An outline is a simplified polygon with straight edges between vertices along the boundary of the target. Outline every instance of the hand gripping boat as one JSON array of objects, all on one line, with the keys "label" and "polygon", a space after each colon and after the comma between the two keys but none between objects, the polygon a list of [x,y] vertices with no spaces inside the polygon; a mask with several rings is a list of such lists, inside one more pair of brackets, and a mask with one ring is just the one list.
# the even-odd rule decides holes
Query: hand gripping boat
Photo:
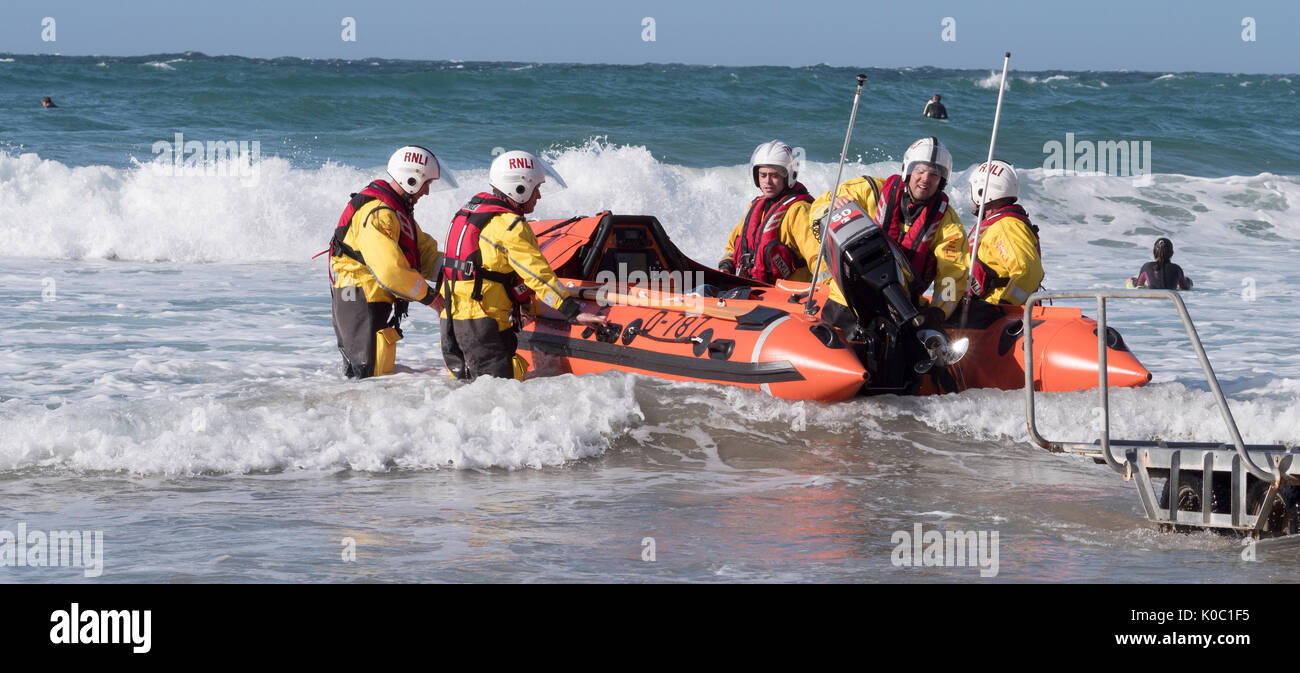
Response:
[{"label": "hand gripping boat", "polygon": [[[774,286],[730,275],[690,260],[673,244],[656,218],[602,213],[594,216],[532,223],[543,255],[587,310],[605,315],[609,324],[602,328],[569,324],[549,308],[525,323],[519,336],[519,351],[538,375],[581,374],[618,370],[673,380],[710,382],[763,390],[776,397],[831,402],[866,394],[899,393],[899,389],[874,384],[871,374],[842,334],[804,311],[810,284],[782,282]],[[1033,310],[1035,389],[1047,391],[1069,391],[1095,387],[1098,380],[1096,323],[1074,308],[1038,307]],[[994,307],[966,330],[949,330],[954,338],[969,337],[969,354],[948,369],[959,388],[1023,388],[1024,379],[1021,307]],[[1108,370],[1110,386],[1141,386],[1151,376],[1129,351],[1116,331],[1108,341]],[[813,301],[819,308],[825,304],[829,286],[823,284],[814,289]],[[932,382],[917,391],[923,394],[942,391]]]}]

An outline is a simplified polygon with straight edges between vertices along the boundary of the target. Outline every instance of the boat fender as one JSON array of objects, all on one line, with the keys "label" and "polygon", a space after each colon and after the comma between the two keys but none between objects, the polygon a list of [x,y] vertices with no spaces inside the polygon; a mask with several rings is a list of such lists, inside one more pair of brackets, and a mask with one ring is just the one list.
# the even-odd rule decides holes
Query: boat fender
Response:
[{"label": "boat fender", "polygon": [[630,345],[637,335],[640,334],[640,329],[643,323],[642,318],[637,318],[627,325],[627,327],[623,330],[621,340],[622,345]]},{"label": "boat fender", "polygon": [[709,342],[707,349],[709,358],[716,360],[729,360],[735,348],[735,341],[730,339],[717,339]]},{"label": "boat fender", "polygon": [[623,330],[622,326],[614,323],[604,323],[606,324],[588,325],[581,334],[582,339],[589,338],[594,334],[597,341],[612,344],[616,342]]},{"label": "boat fender", "polygon": [[703,330],[697,336],[699,340],[693,343],[693,354],[697,357],[701,356],[712,347],[713,341],[713,330],[711,328]]},{"label": "boat fender", "polygon": [[811,332],[823,346],[832,349],[842,349],[846,347],[844,343],[838,337],[834,329],[829,325],[825,323],[818,323],[810,327]]}]

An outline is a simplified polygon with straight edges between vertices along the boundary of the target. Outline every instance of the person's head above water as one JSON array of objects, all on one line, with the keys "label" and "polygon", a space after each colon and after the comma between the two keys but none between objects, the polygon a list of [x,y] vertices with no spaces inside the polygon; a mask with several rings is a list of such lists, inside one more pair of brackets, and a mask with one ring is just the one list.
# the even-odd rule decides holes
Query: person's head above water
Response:
[{"label": "person's head above water", "polygon": [[940,94],[934,94],[932,101],[936,102],[940,102],[941,98]]},{"label": "person's head above water", "polygon": [[1174,252],[1173,245],[1170,239],[1162,237],[1157,239],[1153,247],[1153,256],[1159,264],[1164,264],[1169,262],[1172,257]]},{"label": "person's head above water", "polygon": [[49,96],[42,97],[42,106],[48,108],[57,107]]}]

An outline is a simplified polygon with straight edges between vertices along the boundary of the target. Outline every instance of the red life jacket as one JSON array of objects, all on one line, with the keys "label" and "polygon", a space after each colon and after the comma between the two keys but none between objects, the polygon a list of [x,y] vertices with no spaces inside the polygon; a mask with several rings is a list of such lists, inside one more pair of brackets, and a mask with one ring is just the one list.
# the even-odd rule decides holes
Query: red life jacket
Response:
[{"label": "red life jacket", "polygon": [[922,290],[931,284],[937,274],[937,263],[931,254],[931,239],[936,227],[945,214],[948,207],[948,196],[940,190],[909,222],[903,202],[903,194],[906,184],[901,175],[893,175],[885,180],[881,190],[885,198],[877,198],[879,223],[889,237],[902,247],[914,272],[917,285],[913,289]]},{"label": "red life jacket", "polygon": [[[970,244],[970,256],[974,263],[970,273],[976,282],[970,284],[973,292],[976,285],[984,291],[976,296],[982,297],[997,289],[1009,285],[1010,279],[998,275],[984,260],[980,259],[975,248],[977,238],[972,234]],[[1009,204],[990,213],[986,212],[985,217],[979,228],[979,240],[983,240],[984,236],[992,225],[1006,217],[1013,217],[1023,221],[1033,235],[1036,249],[1041,257],[1041,247],[1038,236],[1039,228],[1031,223],[1027,214],[1019,204]]]},{"label": "red life jacket", "polygon": [[418,271],[420,267],[420,258],[414,218],[409,204],[406,199],[395,193],[387,183],[376,180],[359,192],[351,195],[351,199],[341,215],[331,242],[330,257],[347,256],[365,265],[365,261],[360,252],[343,243],[357,210],[370,201],[377,199],[384,204],[371,212],[386,208],[396,213],[400,223],[399,246],[409,265]]},{"label": "red life jacket", "polygon": [[447,249],[439,262],[441,277],[450,289],[452,282],[473,280],[474,284],[471,296],[475,301],[482,301],[482,284],[484,280],[500,283],[505,286],[507,293],[516,304],[525,304],[532,301],[532,293],[517,274],[491,271],[483,268],[480,240],[482,230],[497,214],[508,213],[517,215],[517,219],[510,225],[511,229],[525,219],[515,204],[488,193],[478,193],[453,218],[445,244]]},{"label": "red life jacket", "polygon": [[[986,212],[984,220],[979,229],[980,240],[991,226],[1005,217],[1014,217],[1024,222],[1033,235],[1036,248],[1041,256],[1041,246],[1039,242],[1039,228],[1032,224],[1025,210],[1018,204],[1013,203],[1002,207],[990,213]],[[976,240],[973,234],[970,241],[972,258],[977,257],[974,247]]]},{"label": "red life jacket", "polygon": [[814,201],[802,183],[797,182],[773,200],[760,196],[753,200],[745,217],[745,224],[733,249],[733,262],[737,275],[769,283],[789,277],[800,266],[807,264],[804,260],[796,258],[793,252],[780,241],[780,227],[786,213],[792,205],[800,201],[809,202]]}]

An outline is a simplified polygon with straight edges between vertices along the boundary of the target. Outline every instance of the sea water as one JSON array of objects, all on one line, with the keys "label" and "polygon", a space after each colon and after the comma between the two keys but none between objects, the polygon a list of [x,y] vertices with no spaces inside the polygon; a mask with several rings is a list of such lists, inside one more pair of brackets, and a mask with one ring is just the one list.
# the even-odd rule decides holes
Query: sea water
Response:
[{"label": "sea water", "polygon": [[[0,582],[814,581],[980,581],[977,567],[898,566],[896,534],[924,528],[999,533],[998,581],[1290,581],[1300,569],[1300,547],[1287,541],[1262,542],[1246,562],[1240,541],[1208,533],[1168,534],[1145,521],[1135,488],[1104,465],[1044,452],[1026,441],[1023,392],[980,390],[929,398],[876,397],[832,405],[774,399],[756,391],[617,374],[458,384],[445,375],[433,311],[414,305],[397,356],[412,372],[357,382],[341,377],[321,252],[349,195],[380,175],[389,152],[407,142],[429,146],[456,174],[460,187],[425,196],[414,211],[423,228],[441,240],[456,208],[484,186],[493,153],[518,148],[546,155],[569,186],[544,186],[539,219],[600,212],[656,215],[684,253],[714,264],[755,190],[746,163],[753,146],[776,137],[804,149],[802,180],[814,194],[830,188],[852,99],[855,69],[272,60],[173,54],[134,58],[4,57],[0,66],[0,529],[102,531],[103,574],[91,579],[78,568],[0,565]],[[1020,170],[1022,201],[1040,229],[1048,289],[1115,288],[1147,261],[1154,238],[1168,235],[1196,289],[1183,294],[1246,442],[1300,443],[1300,351],[1295,346],[1300,220],[1300,101],[1293,75],[1013,71],[1002,115],[998,155]],[[890,175],[913,138],[936,134],[955,155],[949,195],[969,226],[967,178],[986,153],[998,78],[988,70],[870,70],[845,175]],[[1165,302],[1111,302],[1108,318],[1155,377],[1148,387],[1112,393],[1112,438],[1226,441],[1222,419],[1176,315]],[[1092,441],[1098,433],[1095,392],[1040,395],[1039,426],[1052,439]],[[245,160],[226,174],[167,163],[178,133],[184,142],[246,143]],[[1082,143],[1134,143],[1145,155],[1126,168],[1079,165]],[[951,118],[943,123],[919,117],[933,92],[942,93]]]}]

